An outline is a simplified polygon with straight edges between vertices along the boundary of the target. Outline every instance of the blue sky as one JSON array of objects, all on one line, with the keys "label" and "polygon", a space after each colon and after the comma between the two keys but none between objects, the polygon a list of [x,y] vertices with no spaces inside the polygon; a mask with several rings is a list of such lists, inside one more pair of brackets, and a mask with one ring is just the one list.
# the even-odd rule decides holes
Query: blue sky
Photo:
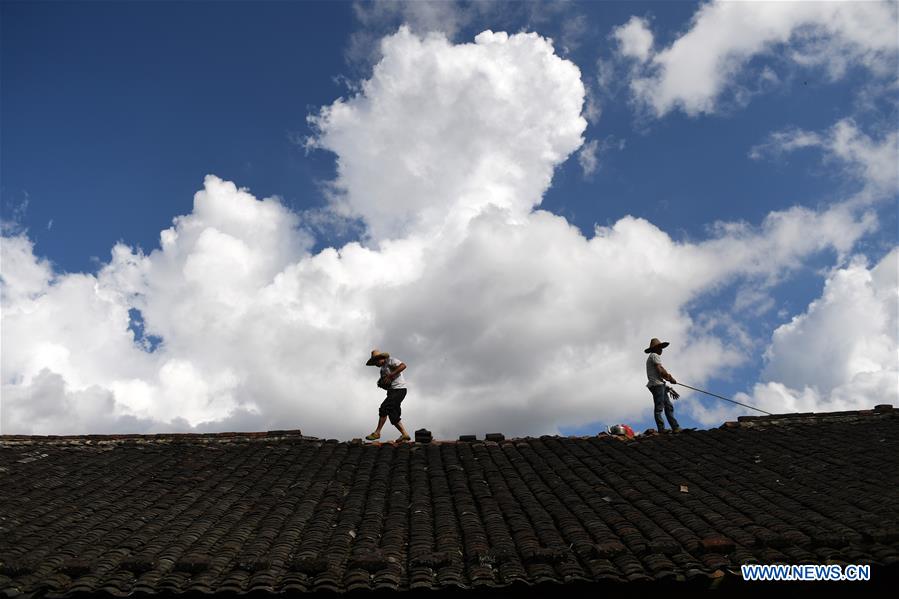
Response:
[{"label": "blue sky", "polygon": [[[872,190],[863,161],[874,152],[842,155],[830,134],[840,121],[852,126],[848,138],[895,160],[896,100],[894,47],[864,46],[838,23],[846,17],[788,16],[787,42],[759,39],[758,50],[727,64],[726,84],[703,109],[690,109],[689,100],[657,110],[630,85],[655,76],[649,65],[676,41],[699,29],[702,4],[684,2],[448,3],[421,6],[399,3],[301,2],[3,2],[2,6],[2,47],[0,69],[0,205],[7,235],[32,242],[31,258],[48,260],[53,276],[42,291],[29,293],[29,301],[59,285],[67,273],[87,273],[99,280],[118,241],[145,256],[160,248],[160,232],[194,210],[194,197],[208,173],[247,189],[257,198],[277,197],[308,229],[308,255],[358,239],[374,249],[379,239],[360,236],[360,228],[308,224],[306,216],[328,212],[338,171],[339,144],[327,141],[329,123],[313,126],[307,118],[341,98],[352,98],[380,59],[378,41],[406,23],[415,37],[441,30],[452,44],[470,43],[482,31],[531,31],[553,39],[556,56],[577,66],[586,92],[584,140],[556,165],[539,208],[564,218],[589,240],[596,227],[611,227],[630,216],[650,223],[675,244],[696,245],[721,236],[714,223],[741,223],[758,232],[769,213],[803,207],[819,215]],[[735,339],[734,324],[747,339],[733,359],[697,358],[696,380],[684,380],[745,401],[767,401],[755,385],[774,382],[765,355],[780,355],[774,332],[799,315],[814,320],[809,304],[822,297],[826,283],[860,260],[871,270],[897,246],[896,189],[888,173],[870,199],[851,209],[856,221],[864,211],[874,220],[847,243],[828,239],[766,274],[721,276],[669,307],[696,327],[706,318],[715,318],[701,333],[728,345]],[[613,397],[597,403],[595,418],[580,407],[554,426],[563,433],[592,433],[621,419],[644,429],[651,425],[649,392],[629,390],[621,395],[640,408],[615,410]],[[18,349],[4,322],[4,385],[34,392],[40,354]],[[134,325],[134,316],[152,313],[144,293],[123,302],[135,344],[152,354],[173,350],[178,343],[147,317],[149,346],[141,346],[145,324]],[[98,385],[120,395],[124,378],[157,385],[152,375],[99,374],[76,383],[61,370],[66,408],[79,411],[72,394]],[[627,56],[616,32],[634,18],[639,30],[653,32],[653,57],[642,63]],[[356,353],[365,354],[371,344],[394,342],[409,356],[416,346],[396,328],[385,338],[360,338]],[[186,426],[121,408],[138,430]],[[251,396],[265,415],[264,386],[230,391],[238,408]],[[647,334],[636,327],[628,353],[640,373]],[[757,287],[769,307],[736,308],[736,296]],[[186,419],[190,426],[221,427],[228,418],[217,412]],[[709,426],[715,417],[680,409],[684,426]],[[664,264],[671,281],[682,281],[695,273],[674,260]],[[643,281],[664,304],[671,283],[665,277]],[[584,168],[578,152],[595,142],[595,169]],[[435,365],[426,394],[436,395],[451,380],[439,380]],[[896,30],[895,5],[873,6],[887,11],[886,32]],[[229,421],[242,426],[271,426],[273,417]],[[814,388],[819,406],[838,406],[825,390]],[[787,148],[801,133],[817,136],[813,143]],[[11,319],[18,313],[9,291],[3,309]],[[677,366],[678,339],[671,339],[670,360]],[[446,434],[466,433],[461,423],[446,428]],[[295,337],[296,344],[318,342],[312,335]],[[712,410],[717,400],[689,399]],[[501,380],[505,375],[501,361],[491,367]],[[165,363],[154,363],[146,372],[162,373]],[[318,148],[304,147],[304,140],[318,137]],[[695,330],[675,327],[652,336]],[[726,45],[707,51],[734,55]],[[212,390],[213,374],[200,375]],[[5,285],[11,279],[7,249]],[[895,344],[895,328],[885,338]]]}]

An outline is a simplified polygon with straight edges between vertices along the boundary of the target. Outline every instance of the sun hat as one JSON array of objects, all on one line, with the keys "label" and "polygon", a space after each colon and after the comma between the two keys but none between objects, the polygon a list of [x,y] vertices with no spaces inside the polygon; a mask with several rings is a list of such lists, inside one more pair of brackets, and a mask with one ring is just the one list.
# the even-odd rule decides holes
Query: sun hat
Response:
[{"label": "sun hat", "polygon": [[377,349],[373,349],[371,353],[371,357],[366,363],[367,367],[368,366],[376,365],[376,361],[381,358],[388,358],[390,357],[389,353],[385,352],[381,352],[381,351]]},{"label": "sun hat", "polygon": [[648,348],[644,350],[644,353],[650,353],[653,349],[658,348],[664,348],[668,346],[670,342],[662,342],[656,338],[652,338]]}]

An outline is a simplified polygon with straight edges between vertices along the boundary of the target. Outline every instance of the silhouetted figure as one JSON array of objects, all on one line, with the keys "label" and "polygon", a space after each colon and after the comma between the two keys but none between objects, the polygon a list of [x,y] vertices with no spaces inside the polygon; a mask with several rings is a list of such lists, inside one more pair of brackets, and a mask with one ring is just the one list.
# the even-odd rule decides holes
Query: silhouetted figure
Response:
[{"label": "silhouetted figure", "polygon": [[643,351],[649,355],[646,362],[646,369],[648,380],[647,386],[652,393],[654,404],[654,416],[658,431],[662,433],[666,432],[662,414],[663,410],[673,432],[680,432],[680,427],[674,415],[673,406],[668,396],[665,380],[669,381],[673,384],[677,384],[675,378],[663,367],[660,357],[664,348],[668,346],[669,342],[662,342],[656,338],[652,338],[648,348]]},{"label": "silhouetted figure", "polygon": [[374,432],[366,436],[366,440],[373,441],[379,439],[381,431],[387,419],[402,433],[397,442],[408,442],[411,438],[406,431],[401,421],[401,404],[407,393],[406,384],[401,372],[406,369],[406,365],[398,359],[390,357],[389,353],[374,349],[371,353],[371,358],[366,362],[366,366],[379,366],[380,374],[377,385],[387,391],[387,396],[380,406],[378,425]]}]

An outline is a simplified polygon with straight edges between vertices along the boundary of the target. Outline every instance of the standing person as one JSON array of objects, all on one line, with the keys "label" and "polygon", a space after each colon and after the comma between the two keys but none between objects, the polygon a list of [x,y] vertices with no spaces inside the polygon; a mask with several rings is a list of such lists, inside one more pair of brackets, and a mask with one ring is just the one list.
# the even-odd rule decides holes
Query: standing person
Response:
[{"label": "standing person", "polygon": [[662,342],[656,338],[652,338],[648,348],[643,351],[649,355],[646,362],[646,369],[648,380],[647,386],[652,393],[654,404],[654,416],[658,431],[663,434],[665,430],[664,422],[661,415],[663,410],[673,432],[680,432],[680,426],[675,418],[673,406],[668,396],[665,380],[669,381],[673,384],[677,384],[673,376],[663,367],[660,357],[664,348],[668,346],[669,342]]},{"label": "standing person", "polygon": [[381,431],[387,419],[402,433],[396,442],[405,442],[411,439],[401,421],[401,404],[407,393],[406,383],[401,373],[406,369],[406,365],[398,359],[390,357],[389,353],[374,349],[371,353],[371,358],[366,362],[366,366],[378,366],[380,370],[380,376],[377,383],[379,387],[387,390],[387,396],[380,406],[379,411],[379,419],[376,431],[366,436],[366,440],[373,441],[379,439]]}]

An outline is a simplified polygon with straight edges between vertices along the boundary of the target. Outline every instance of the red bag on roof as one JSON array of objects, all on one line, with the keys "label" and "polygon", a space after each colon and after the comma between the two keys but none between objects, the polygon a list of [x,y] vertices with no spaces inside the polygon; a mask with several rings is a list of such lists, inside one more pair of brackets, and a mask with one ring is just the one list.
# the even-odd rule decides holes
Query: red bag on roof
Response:
[{"label": "red bag on roof", "polygon": [[632,428],[625,424],[619,424],[612,426],[608,427],[608,432],[613,435],[624,436],[630,439],[634,438],[635,434]]}]

